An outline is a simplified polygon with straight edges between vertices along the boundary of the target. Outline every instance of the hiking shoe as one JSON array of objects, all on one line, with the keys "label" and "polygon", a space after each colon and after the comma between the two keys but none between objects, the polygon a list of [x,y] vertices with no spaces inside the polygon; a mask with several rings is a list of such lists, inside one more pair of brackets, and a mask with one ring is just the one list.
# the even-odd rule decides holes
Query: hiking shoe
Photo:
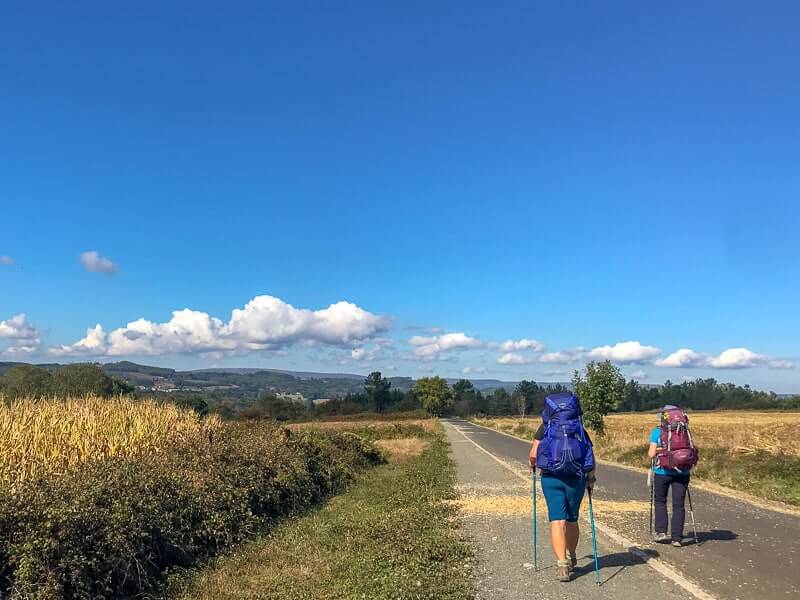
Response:
[{"label": "hiking shoe", "polygon": [[672,546],[677,547],[682,547],[683,545],[682,540],[672,540],[671,543]]},{"label": "hiking shoe", "polygon": [[571,571],[574,570],[577,565],[577,557],[575,553],[568,552],[568,559],[570,563],[569,567]]},{"label": "hiking shoe", "polygon": [[669,543],[671,540],[670,536],[666,533],[656,533],[655,538],[654,536],[654,541],[658,543]]},{"label": "hiking shoe", "polygon": [[568,559],[563,560],[559,559],[557,562],[556,578],[561,582],[569,582],[571,578],[570,560]]}]

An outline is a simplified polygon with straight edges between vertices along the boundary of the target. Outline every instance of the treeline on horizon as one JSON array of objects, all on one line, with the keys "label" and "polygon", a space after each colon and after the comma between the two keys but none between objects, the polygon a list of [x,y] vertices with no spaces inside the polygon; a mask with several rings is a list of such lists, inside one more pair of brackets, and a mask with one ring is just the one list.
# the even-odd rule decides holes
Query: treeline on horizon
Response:
[{"label": "treeline on horizon", "polygon": [[[410,390],[395,389],[390,381],[377,371],[365,378],[361,391],[345,394],[323,403],[302,402],[280,397],[273,392],[264,392],[250,405],[232,404],[195,393],[157,395],[158,399],[192,409],[202,415],[214,412],[227,419],[262,420],[305,420],[371,413],[395,413],[419,411],[444,416],[523,416],[540,413],[543,408],[545,395],[567,391],[561,384],[540,384],[527,380],[520,381],[511,393],[503,387],[484,393],[465,378],[450,385],[441,377],[420,378]],[[800,395],[781,399],[774,393],[760,391],[730,383],[720,383],[711,377],[674,384],[668,381],[660,386],[642,386],[634,380],[625,380],[610,410],[614,412],[652,411],[666,404],[671,404],[694,410],[737,409],[761,410],[800,409]],[[123,379],[110,376],[97,364],[69,364],[52,371],[31,365],[15,365],[0,377],[0,394],[8,400],[23,397],[74,397],[90,394],[103,397],[136,394],[133,386]],[[609,364],[616,378],[621,379],[620,371]],[[572,385],[575,390],[581,374],[577,373]]]}]

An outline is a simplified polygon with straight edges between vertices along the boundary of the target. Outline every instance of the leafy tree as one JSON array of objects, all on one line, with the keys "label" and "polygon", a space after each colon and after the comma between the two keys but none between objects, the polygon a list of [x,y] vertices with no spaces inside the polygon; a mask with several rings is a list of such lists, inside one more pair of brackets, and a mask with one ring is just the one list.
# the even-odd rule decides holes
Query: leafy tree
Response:
[{"label": "leafy tree", "polygon": [[31,365],[15,365],[8,370],[0,379],[0,391],[7,397],[11,399],[23,397],[38,397],[47,396],[52,394],[52,375],[45,369]]},{"label": "leafy tree", "polygon": [[431,415],[439,415],[453,402],[453,393],[445,379],[436,376],[421,378],[415,383],[414,390],[423,408]]},{"label": "leafy tree", "polygon": [[205,400],[200,395],[195,395],[187,397],[181,397],[175,400],[176,405],[181,408],[194,410],[200,417],[206,416],[209,412],[209,407]]},{"label": "leafy tree", "polygon": [[528,411],[532,409],[535,401],[540,389],[533,381],[523,380],[517,384],[513,395],[515,404],[520,417],[524,418]]},{"label": "leafy tree", "polygon": [[509,415],[514,414],[515,410],[512,397],[505,388],[496,388],[489,400],[489,413],[496,415]]},{"label": "leafy tree", "polygon": [[390,390],[391,384],[386,378],[382,377],[381,372],[377,371],[371,373],[364,381],[364,391],[366,396],[376,412],[383,413],[390,398]]},{"label": "leafy tree", "polygon": [[604,434],[604,416],[617,407],[623,400],[625,392],[625,379],[620,370],[609,361],[599,363],[593,362],[588,363],[583,377],[576,369],[573,378],[573,385],[576,393],[580,399],[584,412],[583,419],[585,424],[600,434]]},{"label": "leafy tree", "polygon": [[83,362],[82,364],[72,364],[61,367],[54,374],[52,378],[52,388],[55,395],[60,397],[79,396],[90,394],[105,397],[111,396],[114,390],[114,385],[110,377],[108,377],[100,366]]},{"label": "leafy tree", "polygon": [[112,387],[111,391],[111,395],[116,396],[133,394],[135,391],[135,387],[125,380],[117,377],[112,377],[111,380]]}]

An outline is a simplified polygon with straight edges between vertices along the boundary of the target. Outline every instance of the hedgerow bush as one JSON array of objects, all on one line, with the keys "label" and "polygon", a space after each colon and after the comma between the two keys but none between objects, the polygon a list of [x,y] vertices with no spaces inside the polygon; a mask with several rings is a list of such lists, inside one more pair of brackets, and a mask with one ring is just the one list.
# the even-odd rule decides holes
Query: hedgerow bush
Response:
[{"label": "hedgerow bush", "polygon": [[49,600],[64,598],[99,599],[143,597],[160,591],[171,569],[191,566],[340,490],[359,470],[384,460],[372,444],[352,434],[319,431],[295,432],[261,423],[234,423],[225,426],[205,449],[187,447],[168,453],[90,461],[67,473],[23,481],[14,491],[0,491],[0,594],[14,599]]}]

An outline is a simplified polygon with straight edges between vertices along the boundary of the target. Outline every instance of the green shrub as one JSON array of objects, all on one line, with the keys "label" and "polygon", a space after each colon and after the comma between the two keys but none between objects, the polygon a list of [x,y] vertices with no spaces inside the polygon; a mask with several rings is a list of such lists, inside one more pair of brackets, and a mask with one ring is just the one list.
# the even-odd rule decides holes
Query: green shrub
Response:
[{"label": "green shrub", "polygon": [[124,458],[92,462],[62,476],[29,481],[13,494],[7,492],[0,495],[0,528],[1,592],[13,598],[44,600],[60,598],[127,598],[159,592],[169,569],[191,566],[340,490],[359,470],[383,460],[373,445],[351,434],[313,431],[296,433],[264,424],[236,423],[227,427],[206,452],[178,453],[136,459]]}]

